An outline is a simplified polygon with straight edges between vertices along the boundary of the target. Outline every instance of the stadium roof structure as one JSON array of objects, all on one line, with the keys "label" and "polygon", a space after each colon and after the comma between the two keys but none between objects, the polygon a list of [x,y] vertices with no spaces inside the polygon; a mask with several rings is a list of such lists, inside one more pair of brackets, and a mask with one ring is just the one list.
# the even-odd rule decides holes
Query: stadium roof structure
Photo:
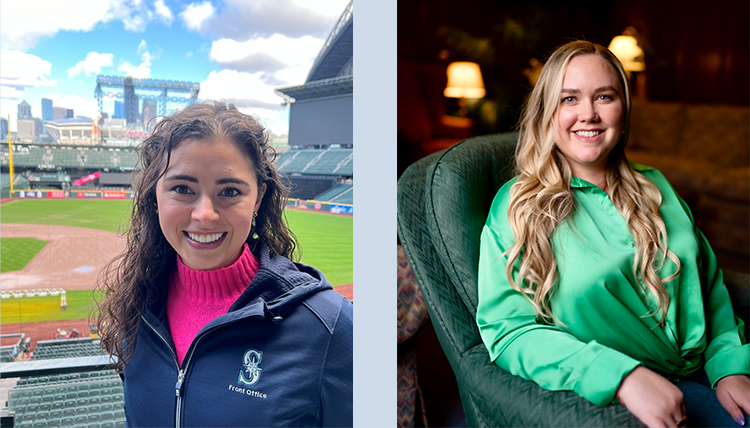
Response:
[{"label": "stadium roof structure", "polygon": [[305,84],[291,87],[277,88],[275,93],[290,102],[344,95],[353,93],[353,78],[352,69],[353,47],[353,2],[350,2],[340,17],[317,56],[306,80]]},{"label": "stadium roof structure", "polygon": [[329,35],[315,60],[306,80],[306,83],[319,80],[331,78],[339,75],[341,70],[352,60],[353,46],[353,2],[350,2],[338,20],[334,28]]},{"label": "stadium roof structure", "polygon": [[[197,101],[200,88],[200,83],[192,82],[145,78],[145,79],[121,76],[105,75],[98,75],[95,93],[100,113],[102,109],[102,101],[103,97],[122,99],[128,104],[129,99],[137,95],[137,99],[145,99],[157,101],[159,115],[164,117],[167,113],[167,103],[189,104]],[[105,93],[104,88],[116,89]],[[185,94],[181,96],[174,96],[169,94]],[[137,112],[137,100],[134,104]],[[126,110],[133,107],[126,106]]]},{"label": "stadium roof structure", "polygon": [[291,98],[289,101],[301,101],[309,99],[318,99],[328,97],[353,93],[353,75],[331,78],[313,82],[298,86],[276,89],[275,91],[284,95],[285,100]]},{"label": "stadium roof structure", "polygon": [[92,118],[87,117],[83,116],[79,116],[74,118],[68,118],[44,121],[45,123],[49,123],[57,125],[86,125],[91,126],[92,122]]}]

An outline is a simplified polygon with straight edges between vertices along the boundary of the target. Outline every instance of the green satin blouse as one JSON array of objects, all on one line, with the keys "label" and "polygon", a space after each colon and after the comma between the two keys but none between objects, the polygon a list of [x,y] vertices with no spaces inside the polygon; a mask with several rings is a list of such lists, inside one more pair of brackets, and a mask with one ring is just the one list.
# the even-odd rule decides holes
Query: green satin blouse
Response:
[{"label": "green satin blouse", "polygon": [[[552,243],[558,265],[558,282],[550,303],[553,313],[562,324],[548,325],[537,322],[532,304],[510,286],[506,277],[507,256],[502,255],[514,242],[507,215],[512,180],[498,190],[482,233],[478,278],[478,299],[477,324],[491,358],[500,367],[550,390],[571,390],[599,406],[610,404],[621,381],[637,366],[642,365],[673,380],[692,374],[703,366],[713,387],[721,377],[736,374],[750,374],[750,345],[745,344],[742,321],[734,317],[730,299],[714,254],[704,236],[695,226],[689,210],[660,172],[651,168],[633,164],[634,168],[643,174],[657,186],[664,198],[660,210],[666,225],[669,249],[678,256],[681,264],[679,276],[664,285],[671,297],[664,328],[658,325],[660,315],[648,316],[658,307],[652,295],[641,291],[633,272],[635,244],[624,219],[602,189],[574,176],[571,185],[576,201],[572,222],[563,222],[553,234]],[[667,258],[660,274],[663,278],[672,274],[677,267]]]}]

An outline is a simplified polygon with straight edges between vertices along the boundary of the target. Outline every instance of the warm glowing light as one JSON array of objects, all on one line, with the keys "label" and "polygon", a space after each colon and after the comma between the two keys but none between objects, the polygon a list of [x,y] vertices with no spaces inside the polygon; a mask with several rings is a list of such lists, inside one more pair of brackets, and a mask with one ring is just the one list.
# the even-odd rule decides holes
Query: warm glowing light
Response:
[{"label": "warm glowing light", "polygon": [[636,38],[630,35],[621,35],[613,38],[609,46],[609,50],[616,55],[622,64],[624,69],[628,72],[635,71],[645,71],[644,52],[638,45]]},{"label": "warm glowing light", "polygon": [[448,82],[444,92],[444,96],[452,98],[480,98],[484,97],[486,93],[479,65],[472,62],[452,62],[447,69]]}]

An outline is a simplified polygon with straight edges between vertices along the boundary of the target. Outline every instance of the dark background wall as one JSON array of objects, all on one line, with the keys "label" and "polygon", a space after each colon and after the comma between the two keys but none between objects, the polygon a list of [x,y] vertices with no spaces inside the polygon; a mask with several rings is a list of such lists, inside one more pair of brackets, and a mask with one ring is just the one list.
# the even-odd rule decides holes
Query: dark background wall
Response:
[{"label": "dark background wall", "polygon": [[[509,131],[516,125],[524,98],[529,90],[529,83],[523,72],[532,58],[542,60],[555,47],[569,40],[581,38],[607,46],[613,38],[629,26],[636,29],[642,42],[647,68],[644,75],[648,100],[711,104],[748,105],[750,98],[750,3],[745,0],[733,0],[708,2],[695,0],[661,2],[644,0],[590,1],[508,1],[478,0],[467,2],[457,2],[453,0],[411,0],[398,2],[398,59],[400,70],[403,63],[446,67],[451,61],[470,60],[480,64],[488,94],[476,109],[483,108],[485,117],[475,121],[476,134]],[[402,91],[402,77],[399,71],[399,95]],[[451,100],[445,99],[450,114]]]}]

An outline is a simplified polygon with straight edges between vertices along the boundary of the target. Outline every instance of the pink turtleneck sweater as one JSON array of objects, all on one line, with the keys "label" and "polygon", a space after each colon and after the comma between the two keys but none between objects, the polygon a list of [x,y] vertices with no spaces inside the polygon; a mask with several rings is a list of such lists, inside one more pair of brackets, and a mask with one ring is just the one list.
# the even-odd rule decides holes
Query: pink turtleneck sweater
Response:
[{"label": "pink turtleneck sweater", "polygon": [[195,336],[207,323],[221,315],[226,314],[228,310],[247,287],[259,269],[259,261],[250,251],[246,243],[244,244],[243,251],[237,261],[231,265],[221,269],[202,271],[192,269],[183,264],[181,258],[177,255],[177,267],[170,276],[167,304],[167,316],[179,364],[181,365],[186,354]]}]

